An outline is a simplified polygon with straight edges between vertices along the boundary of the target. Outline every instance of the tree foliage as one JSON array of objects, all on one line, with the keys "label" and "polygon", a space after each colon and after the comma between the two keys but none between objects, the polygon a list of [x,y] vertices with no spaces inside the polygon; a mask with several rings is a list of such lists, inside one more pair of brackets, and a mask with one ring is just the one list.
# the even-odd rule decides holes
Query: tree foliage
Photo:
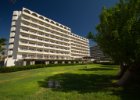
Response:
[{"label": "tree foliage", "polygon": [[93,39],[94,39],[103,51],[103,52],[107,54],[115,61],[121,63],[131,64],[133,63],[140,62],[140,0],[120,0],[120,2],[113,7],[111,8],[103,8],[101,13],[100,16],[100,22],[97,26],[97,33],[94,37]]},{"label": "tree foliage", "polygon": [[3,46],[5,45],[6,39],[2,38],[0,38],[0,51],[1,53],[4,49]]}]

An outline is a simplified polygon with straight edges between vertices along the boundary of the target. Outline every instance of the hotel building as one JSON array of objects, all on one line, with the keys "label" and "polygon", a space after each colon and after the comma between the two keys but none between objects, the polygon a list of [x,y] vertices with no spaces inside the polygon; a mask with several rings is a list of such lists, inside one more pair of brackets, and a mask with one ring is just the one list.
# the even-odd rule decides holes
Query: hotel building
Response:
[{"label": "hotel building", "polygon": [[111,61],[111,58],[106,55],[103,53],[98,45],[97,45],[90,47],[90,56],[95,60],[99,62]]},{"label": "hotel building", "polygon": [[30,64],[30,65],[42,63],[47,63],[45,64],[52,63],[69,63],[69,61],[75,61],[85,56],[89,56],[89,43],[88,39],[72,33],[70,28],[59,23],[53,20],[43,16],[26,8],[23,8],[22,11],[14,11],[13,14],[11,28],[9,41],[8,54],[7,58],[5,60],[5,65],[8,66],[22,65],[26,65]]}]

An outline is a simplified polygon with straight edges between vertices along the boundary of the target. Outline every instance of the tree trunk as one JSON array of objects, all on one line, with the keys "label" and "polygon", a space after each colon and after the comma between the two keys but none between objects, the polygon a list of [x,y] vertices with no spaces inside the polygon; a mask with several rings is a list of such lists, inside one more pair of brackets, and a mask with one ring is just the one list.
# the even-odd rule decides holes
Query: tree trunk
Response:
[{"label": "tree trunk", "polygon": [[[120,78],[116,84],[118,86],[123,86],[129,82],[130,82],[131,79],[133,79],[131,82],[133,82],[134,78],[138,79],[137,78],[138,75],[139,77],[140,68],[140,64],[135,62],[136,63],[134,63],[130,65],[125,66],[123,70],[123,68],[121,65],[121,69],[122,68],[119,74],[121,77]],[[123,76],[121,76],[121,75],[122,75]]]},{"label": "tree trunk", "polygon": [[119,86],[122,86],[126,84],[130,78],[131,74],[132,73],[128,70],[127,70],[120,79],[116,84]]},{"label": "tree trunk", "polygon": [[120,79],[124,74],[128,68],[128,65],[122,63],[121,65],[120,63],[120,70],[118,74],[117,73],[117,78]]}]

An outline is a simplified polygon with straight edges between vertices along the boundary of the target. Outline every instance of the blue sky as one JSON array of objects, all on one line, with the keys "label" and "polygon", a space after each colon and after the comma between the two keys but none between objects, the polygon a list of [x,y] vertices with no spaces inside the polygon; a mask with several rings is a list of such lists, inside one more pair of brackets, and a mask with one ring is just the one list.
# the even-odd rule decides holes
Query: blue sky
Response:
[{"label": "blue sky", "polygon": [[95,28],[96,26],[99,22],[99,16],[101,12],[101,10],[103,6],[108,7],[110,7],[116,4],[119,0],[0,0],[0,37],[9,38],[10,28],[11,24],[12,12],[15,10],[21,10],[23,6],[24,7],[36,12],[49,18],[54,20],[71,28],[72,30],[72,32],[85,37],[88,32],[91,31],[95,33],[96,33],[96,29]]}]

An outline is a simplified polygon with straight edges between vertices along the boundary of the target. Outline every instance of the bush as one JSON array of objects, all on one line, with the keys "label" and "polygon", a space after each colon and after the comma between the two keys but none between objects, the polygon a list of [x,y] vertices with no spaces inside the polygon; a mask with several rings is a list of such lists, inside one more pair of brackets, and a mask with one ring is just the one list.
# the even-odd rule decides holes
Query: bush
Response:
[{"label": "bush", "polygon": [[39,64],[37,65],[31,65],[23,66],[19,66],[5,67],[1,67],[0,69],[0,73],[4,73],[13,72],[25,70],[35,69],[40,68],[46,67],[50,67],[63,66],[77,65],[79,64],[49,64],[47,65],[43,64]]},{"label": "bush", "polygon": [[33,69],[46,67],[46,65],[29,65],[25,66],[19,66],[5,67],[1,67],[0,69],[0,73],[13,72],[17,71],[28,70]]}]

